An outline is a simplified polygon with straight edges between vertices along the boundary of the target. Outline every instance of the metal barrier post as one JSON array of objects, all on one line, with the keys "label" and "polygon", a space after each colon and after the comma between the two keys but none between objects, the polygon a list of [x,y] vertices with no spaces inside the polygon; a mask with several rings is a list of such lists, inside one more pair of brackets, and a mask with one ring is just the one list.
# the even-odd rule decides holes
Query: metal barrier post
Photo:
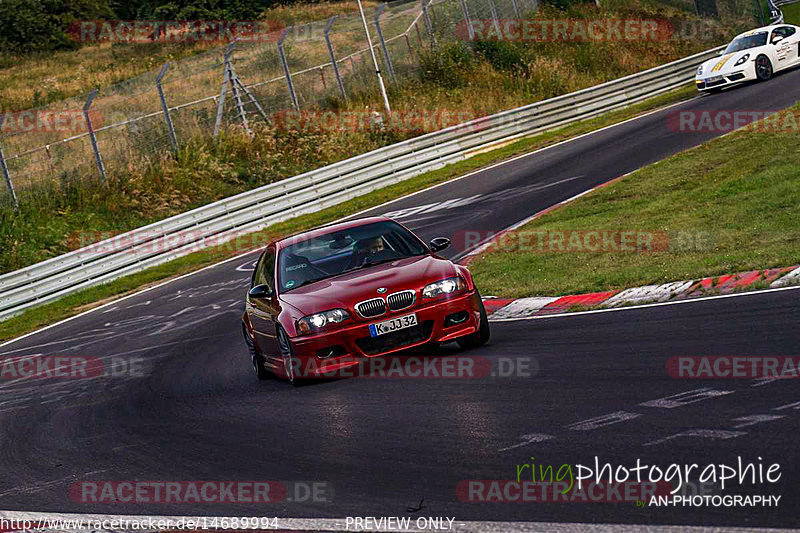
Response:
[{"label": "metal barrier post", "polygon": [[156,79],[156,84],[162,108],[169,133],[170,140],[173,150],[177,152],[178,148],[178,145],[174,129],[169,110],[163,90],[162,83],[161,83],[169,68],[169,62],[166,62],[163,66],[159,74]]},{"label": "metal barrier post", "polygon": [[472,42],[475,40],[474,32],[474,28],[472,27],[471,20],[468,7],[466,0],[460,0],[460,3],[462,10],[465,22],[467,23],[469,40]]},{"label": "metal barrier post", "polygon": [[330,37],[330,32],[337,18],[336,14],[329,19],[324,31],[324,36],[333,68],[334,73],[339,89],[341,95],[344,100],[346,100],[346,95],[345,91],[339,70],[332,43]]},{"label": "metal barrier post", "polygon": [[99,89],[93,89],[90,93],[84,106],[83,113],[85,118],[90,139],[94,153],[96,163],[101,179],[105,183],[107,183],[106,172],[99,148],[89,112],[89,109]]},{"label": "metal barrier post", "polygon": [[228,83],[230,79],[230,71],[229,67],[231,54],[232,54],[235,47],[235,41],[227,47],[224,53],[224,75],[219,98],[217,104],[217,111],[214,129],[213,133],[213,137],[216,138],[220,130],[224,111],[224,106],[226,98]]},{"label": "metal barrier post", "polygon": [[499,37],[501,33],[498,14],[494,0],[488,0],[494,27]]},{"label": "metal barrier post", "polygon": [[281,37],[278,42],[278,48],[281,62],[284,72],[290,97],[293,106],[295,111],[299,111],[299,105],[292,81],[291,75],[286,58],[283,45],[285,40],[288,35],[288,30],[284,29]]},{"label": "metal barrier post", "polygon": [[[2,170],[3,176],[8,189],[13,201],[15,211],[19,211],[19,204],[17,196],[11,180],[10,176],[2,149],[0,146],[0,170]],[[2,114],[0,114],[0,129],[2,126],[2,122],[3,118]]]},{"label": "metal barrier post", "polygon": [[383,34],[380,24],[380,19],[387,4],[383,3],[377,8],[375,13],[374,22],[380,42],[387,68],[392,78],[393,82],[396,82],[395,74]]},{"label": "metal barrier post", "polygon": [[425,21],[425,25],[433,46],[436,47],[437,43],[428,11],[428,7],[427,7],[431,0],[422,0],[422,6],[423,16]]}]

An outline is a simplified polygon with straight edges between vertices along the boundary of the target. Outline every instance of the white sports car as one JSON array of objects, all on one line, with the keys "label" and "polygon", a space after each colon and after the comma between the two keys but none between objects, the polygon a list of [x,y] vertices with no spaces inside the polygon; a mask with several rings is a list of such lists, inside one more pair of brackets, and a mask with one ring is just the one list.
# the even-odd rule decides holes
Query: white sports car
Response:
[{"label": "white sports car", "polygon": [[765,81],[771,78],[773,73],[800,64],[800,27],[784,24],[763,27],[740,34],[718,55],[722,56],[707,61],[698,67],[695,80],[697,88],[702,92],[715,92],[725,87],[751,80]]}]

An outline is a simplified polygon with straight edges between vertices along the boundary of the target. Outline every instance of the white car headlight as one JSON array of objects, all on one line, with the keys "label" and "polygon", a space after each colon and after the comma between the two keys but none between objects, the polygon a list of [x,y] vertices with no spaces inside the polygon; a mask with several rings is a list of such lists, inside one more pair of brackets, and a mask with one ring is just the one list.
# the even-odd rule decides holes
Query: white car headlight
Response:
[{"label": "white car headlight", "polygon": [[747,53],[738,60],[735,62],[734,66],[738,66],[743,64],[748,60],[750,56],[749,53]]},{"label": "white car headlight", "polygon": [[347,320],[351,317],[345,309],[338,308],[306,316],[297,321],[297,328],[299,333],[307,333],[312,331],[321,329],[330,324],[337,324]]},{"label": "white car headlight", "polygon": [[466,289],[466,282],[460,277],[451,277],[426,285],[422,292],[423,298],[434,298],[442,295],[446,295],[456,293]]}]

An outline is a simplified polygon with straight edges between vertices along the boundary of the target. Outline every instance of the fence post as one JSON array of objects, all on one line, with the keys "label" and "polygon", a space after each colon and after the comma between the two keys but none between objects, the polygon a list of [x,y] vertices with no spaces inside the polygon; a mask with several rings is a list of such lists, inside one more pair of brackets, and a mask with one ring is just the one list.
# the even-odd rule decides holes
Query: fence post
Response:
[{"label": "fence post", "polygon": [[105,183],[107,183],[105,169],[99,148],[89,112],[89,109],[99,89],[94,89],[89,94],[83,109],[83,113],[87,124],[87,128],[94,153],[96,163],[101,179]]},{"label": "fence post", "polygon": [[236,75],[232,62],[231,55],[226,58],[226,68],[228,72],[228,79],[231,86],[231,90],[235,105],[238,113],[238,117],[241,121],[243,127],[247,134],[252,136],[252,131],[251,131],[242,99],[241,92],[241,87],[243,86]]},{"label": "fence post", "polygon": [[502,35],[500,30],[498,13],[495,5],[494,0],[488,0],[490,8],[492,18],[494,26],[498,36]]},{"label": "fence post", "polygon": [[232,42],[226,49],[224,53],[224,75],[219,98],[217,104],[217,112],[213,134],[213,137],[216,138],[219,132],[221,127],[225,101],[227,92],[227,88],[230,76],[229,64],[231,55],[235,47],[236,42]]},{"label": "fence post", "polygon": [[472,27],[471,20],[468,7],[466,0],[460,0],[460,4],[462,9],[463,15],[468,28],[468,34],[470,42],[473,42],[475,39],[474,32],[474,28]]},{"label": "fence post", "polygon": [[387,4],[383,3],[378,6],[375,13],[374,22],[380,42],[387,68],[394,82],[396,83],[396,77],[383,34],[380,24],[380,19]]},{"label": "fence post", "polygon": [[[14,206],[15,211],[19,211],[19,204],[17,196],[11,180],[10,176],[2,149],[0,146],[0,169],[3,174],[5,182],[11,196]],[[2,114],[0,114],[0,129],[2,126],[2,122],[3,118]]]},{"label": "fence post", "polygon": [[337,18],[336,14],[329,19],[324,31],[324,36],[330,57],[334,73],[340,93],[343,99],[346,100],[346,95],[345,91],[339,70],[332,43],[330,37],[330,32]]},{"label": "fence post", "polygon": [[758,18],[761,25],[766,25],[763,8],[761,1],[762,0],[753,0],[756,6],[756,9],[758,14]]},{"label": "fence post", "polygon": [[167,62],[163,65],[159,74],[156,79],[156,84],[162,108],[169,133],[170,140],[173,150],[177,152],[178,148],[178,145],[173,125],[166,100],[163,90],[162,83],[161,83],[169,68],[169,62]]},{"label": "fence post", "polygon": [[423,16],[425,21],[425,25],[433,46],[436,47],[437,43],[429,15],[427,7],[431,0],[422,0],[422,6]]},{"label": "fence post", "polygon": [[299,107],[290,72],[286,58],[283,44],[288,34],[288,29],[284,29],[278,43],[278,47],[280,59],[284,72],[291,101],[295,111],[299,111]]}]

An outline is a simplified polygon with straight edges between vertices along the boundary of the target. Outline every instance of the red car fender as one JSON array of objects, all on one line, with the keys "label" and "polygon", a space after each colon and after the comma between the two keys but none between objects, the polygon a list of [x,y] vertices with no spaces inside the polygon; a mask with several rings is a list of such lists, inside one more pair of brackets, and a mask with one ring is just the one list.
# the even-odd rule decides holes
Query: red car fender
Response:
[{"label": "red car fender", "polygon": [[465,267],[461,265],[455,264],[456,270],[460,276],[464,278],[467,283],[467,287],[469,291],[475,290],[475,284],[471,272]]}]

